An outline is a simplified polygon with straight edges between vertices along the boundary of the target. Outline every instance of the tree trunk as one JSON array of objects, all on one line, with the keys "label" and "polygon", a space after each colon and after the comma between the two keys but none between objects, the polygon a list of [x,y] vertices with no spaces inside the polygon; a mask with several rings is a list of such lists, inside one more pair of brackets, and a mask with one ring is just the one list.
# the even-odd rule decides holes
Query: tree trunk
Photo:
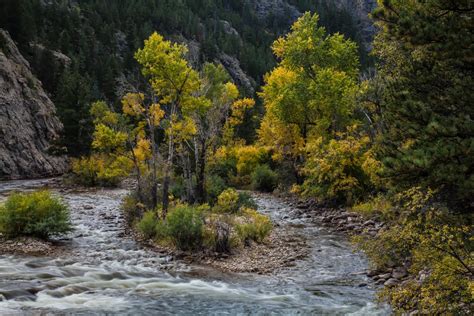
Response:
[{"label": "tree trunk", "polygon": [[191,167],[191,162],[189,156],[189,154],[188,153],[185,157],[186,168],[187,190],[187,199],[189,203],[194,203],[195,199],[194,189],[193,184],[192,174]]},{"label": "tree trunk", "polygon": [[168,155],[164,170],[163,190],[162,205],[162,215],[163,219],[166,219],[167,214],[169,206],[169,195],[170,177],[171,167],[172,169],[173,153],[174,149],[173,142],[173,137],[171,134],[169,139],[168,146]]},{"label": "tree trunk", "polygon": [[206,147],[205,140],[202,140],[200,146],[200,150],[198,159],[198,163],[196,167],[197,168],[196,191],[196,197],[198,202],[200,203],[204,203],[206,198],[205,181],[206,156]]},{"label": "tree trunk", "polygon": [[151,182],[152,180],[151,188],[151,192],[150,192],[152,200],[152,207],[154,211],[157,208],[158,204],[158,190],[157,169],[157,148],[154,135],[154,131],[152,128],[151,132],[152,150],[152,173]]},{"label": "tree trunk", "polygon": [[193,203],[195,198],[194,195],[192,174],[191,167],[191,163],[189,157],[189,153],[185,152],[180,155],[182,162],[183,173],[183,177],[185,181],[186,193],[185,199],[187,203]]}]

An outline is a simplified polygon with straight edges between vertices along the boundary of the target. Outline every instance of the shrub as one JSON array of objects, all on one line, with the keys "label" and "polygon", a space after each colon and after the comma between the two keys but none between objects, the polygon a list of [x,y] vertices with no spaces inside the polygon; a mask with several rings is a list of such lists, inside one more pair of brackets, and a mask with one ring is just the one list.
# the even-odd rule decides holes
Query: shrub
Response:
[{"label": "shrub", "polygon": [[258,165],[266,163],[270,160],[270,156],[268,152],[265,148],[261,147],[253,146],[244,146],[238,148],[237,153],[237,171],[239,176],[249,175],[256,169]]},{"label": "shrub", "polygon": [[222,213],[236,213],[239,209],[239,194],[236,190],[232,188],[229,188],[225,190],[219,195],[217,203],[213,210],[215,210]]},{"label": "shrub", "polygon": [[334,199],[348,204],[352,204],[374,189],[378,183],[378,175],[381,170],[381,164],[375,159],[373,150],[370,146],[370,140],[368,136],[356,132],[356,126],[349,128],[347,132],[343,133],[338,133],[338,138],[327,142],[321,137],[308,143],[309,155],[303,170],[306,179],[302,187],[304,195],[317,197],[323,199]]},{"label": "shrub", "polygon": [[116,158],[116,159],[108,157],[104,155],[93,155],[91,156],[72,160],[72,166],[73,180],[80,185],[89,186],[116,186],[126,177],[130,174],[131,166],[131,161],[129,161],[124,157]]},{"label": "shrub", "polygon": [[236,175],[237,171],[237,159],[236,152],[235,148],[229,147],[220,147],[216,152],[214,156],[210,161],[208,167],[209,173],[219,177],[225,181],[228,181],[230,177]]},{"label": "shrub", "polygon": [[72,229],[69,217],[69,212],[67,207],[59,198],[53,197],[49,191],[38,191],[31,193],[16,193],[11,195],[0,207],[0,232],[10,237],[23,236],[32,236],[42,238],[65,234],[71,231]]},{"label": "shrub", "polygon": [[168,238],[169,236],[169,232],[168,227],[166,221],[165,221],[158,219],[156,223],[155,230],[155,238],[158,240],[164,240]]},{"label": "shrub", "polygon": [[376,268],[399,266],[409,262],[409,272],[411,276],[408,282],[403,282],[393,287],[386,287],[380,294],[381,298],[388,301],[396,314],[403,314],[416,309],[422,314],[454,314],[472,314],[472,284],[473,274],[472,267],[474,263],[472,255],[473,244],[472,233],[472,215],[467,216],[451,210],[445,205],[439,202],[439,198],[432,190],[420,190],[420,188],[413,188],[395,196],[391,210],[393,214],[388,221],[386,227],[374,237],[361,235],[354,238],[360,248],[364,250]]},{"label": "shrub", "polygon": [[352,210],[358,213],[367,218],[379,217],[384,221],[393,219],[394,213],[391,211],[393,210],[392,205],[389,199],[383,195],[379,195],[365,202],[357,204],[352,207]]},{"label": "shrub", "polygon": [[271,192],[277,187],[278,183],[278,174],[272,170],[270,168],[268,165],[260,165],[253,171],[252,176],[252,185],[253,189],[265,192]]},{"label": "shrub", "polygon": [[194,207],[186,205],[178,205],[170,211],[166,219],[169,236],[177,247],[182,250],[192,250],[200,248],[202,244],[202,240],[203,222],[200,210]]},{"label": "shrub", "polygon": [[178,199],[181,199],[185,197],[186,195],[186,190],[184,182],[182,177],[178,177],[174,179],[170,188],[170,192],[172,196]]},{"label": "shrub", "polygon": [[231,224],[230,224],[227,216],[212,216],[210,223],[207,224],[203,232],[204,246],[207,248],[219,253],[229,253],[231,249]]},{"label": "shrub", "polygon": [[155,237],[156,235],[156,227],[158,223],[159,219],[157,217],[156,213],[152,211],[147,211],[144,215],[142,219],[138,222],[137,227],[138,231],[147,239],[151,239]]},{"label": "shrub", "polygon": [[219,176],[215,175],[210,175],[206,180],[207,201],[212,204],[216,204],[218,196],[225,190],[226,186],[224,179]]},{"label": "shrub", "polygon": [[129,226],[132,226],[137,220],[141,218],[144,212],[145,208],[143,204],[139,202],[134,193],[131,193],[124,198],[121,205],[124,215],[126,221]]},{"label": "shrub", "polygon": [[241,224],[237,224],[235,228],[238,235],[240,239],[243,243],[248,245],[250,241],[254,241],[261,244],[266,237],[272,230],[272,225],[271,221],[268,216],[263,215],[252,209],[247,208],[243,210],[244,215],[248,218],[249,222]]},{"label": "shrub", "polygon": [[239,207],[244,207],[254,209],[256,209],[258,206],[249,193],[245,192],[239,192],[238,203]]},{"label": "shrub", "polygon": [[216,232],[213,226],[205,226],[203,230],[203,246],[208,249],[215,249],[216,247]]}]

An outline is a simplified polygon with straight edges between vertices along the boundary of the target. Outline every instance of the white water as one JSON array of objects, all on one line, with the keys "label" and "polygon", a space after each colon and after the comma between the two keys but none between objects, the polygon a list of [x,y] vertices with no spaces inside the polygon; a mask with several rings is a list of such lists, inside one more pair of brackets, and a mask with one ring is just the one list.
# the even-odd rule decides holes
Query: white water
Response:
[{"label": "white water", "polygon": [[[170,258],[142,248],[123,233],[123,218],[119,207],[121,198],[127,192],[123,190],[102,190],[95,192],[59,193],[69,205],[75,230],[70,239],[62,241],[67,251],[58,258],[41,258],[14,256],[0,256],[0,300],[0,315],[49,314],[89,314],[168,315],[213,314],[226,315],[245,314],[266,315],[270,314],[285,315],[293,314],[304,315],[380,315],[389,314],[387,309],[377,307],[374,303],[374,290],[368,279],[362,273],[367,264],[363,256],[353,252],[343,237],[331,233],[312,223],[301,220],[282,219],[292,210],[268,195],[257,198],[260,210],[271,215],[275,221],[305,236],[312,246],[309,257],[298,262],[296,266],[270,276],[261,276],[250,274],[226,274],[203,267],[187,266]],[[5,195],[12,190],[25,190],[46,185],[46,180],[0,182],[0,193]]]}]

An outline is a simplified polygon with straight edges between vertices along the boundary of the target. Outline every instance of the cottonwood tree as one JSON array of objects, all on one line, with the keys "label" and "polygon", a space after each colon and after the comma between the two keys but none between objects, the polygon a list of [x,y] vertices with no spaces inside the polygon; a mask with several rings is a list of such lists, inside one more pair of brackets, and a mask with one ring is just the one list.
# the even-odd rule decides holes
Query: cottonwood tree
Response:
[{"label": "cottonwood tree", "polygon": [[[144,49],[139,49],[135,55],[136,59],[142,67],[142,74],[148,79],[153,91],[151,98],[152,105],[150,107],[163,109],[163,119],[160,123],[160,127],[165,130],[167,145],[166,156],[163,163],[162,200],[162,213],[165,218],[169,204],[169,191],[176,146],[176,130],[185,116],[192,112],[201,103],[194,94],[199,90],[200,84],[199,75],[189,64],[185,57],[187,50],[185,45],[173,43],[164,39],[161,35],[154,33],[145,42]],[[154,165],[153,164],[152,186],[156,189],[158,184],[156,171],[156,166],[158,151],[158,144],[155,136],[157,125],[149,125]],[[157,196],[153,195],[153,205],[157,206]]]},{"label": "cottonwood tree", "polygon": [[268,113],[272,113],[277,119],[289,125],[294,125],[298,127],[302,136],[306,140],[311,133],[330,135],[343,129],[351,119],[355,105],[354,98],[357,91],[358,61],[356,44],[339,34],[327,35],[324,27],[318,27],[318,16],[307,13],[292,26],[292,31],[287,35],[277,40],[273,46],[273,50],[279,61],[278,66],[271,72],[265,76],[265,84],[260,95],[263,99]]},{"label": "cottonwood tree", "polygon": [[359,66],[356,44],[339,34],[328,35],[323,27],[318,26],[318,15],[306,13],[293,25],[290,33],[276,41],[273,45],[273,50],[279,61],[277,67],[265,76],[265,84],[260,95],[264,102],[266,111],[259,132],[259,140],[262,145],[270,147],[274,153],[274,158],[290,161],[298,182],[302,181],[298,170],[305,161],[305,148],[308,141],[322,136],[324,144],[354,123],[354,110],[356,106],[355,98],[359,88],[357,81]]},{"label": "cottonwood tree", "polygon": [[123,100],[124,108],[123,113],[117,113],[103,101],[99,101],[92,104],[90,113],[94,120],[94,129],[92,147],[94,150],[106,155],[111,160],[107,170],[125,176],[132,172],[135,176],[137,181],[137,194],[141,203],[145,202],[142,190],[142,181],[148,169],[148,161],[151,155],[150,143],[145,130],[145,125],[141,122],[134,124],[129,120],[128,116],[132,111],[132,98],[139,98],[141,95],[127,95]]},{"label": "cottonwood tree", "polygon": [[197,202],[203,203],[206,197],[205,186],[205,178],[207,154],[210,149],[215,149],[223,135],[223,129],[231,112],[231,106],[233,102],[238,96],[239,92],[236,86],[232,83],[228,74],[222,65],[216,65],[208,63],[204,65],[202,73],[202,85],[200,93],[207,101],[206,105],[196,109],[192,116],[197,128],[197,132],[194,138],[194,148],[196,172],[196,188],[195,190]]}]

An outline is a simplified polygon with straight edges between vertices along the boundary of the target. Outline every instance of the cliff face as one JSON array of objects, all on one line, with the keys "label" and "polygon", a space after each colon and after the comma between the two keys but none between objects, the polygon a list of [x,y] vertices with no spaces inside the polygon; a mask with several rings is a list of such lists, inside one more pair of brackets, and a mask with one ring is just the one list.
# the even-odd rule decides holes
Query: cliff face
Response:
[{"label": "cliff face", "polygon": [[[325,0],[337,7],[346,9],[351,14],[359,29],[365,46],[368,51],[371,50],[371,43],[376,32],[373,22],[369,17],[369,13],[375,9],[377,5],[377,0]],[[269,16],[286,17],[291,25],[302,13],[294,6],[287,2],[289,0],[255,0],[250,2],[252,3],[257,16],[261,19],[265,19]]]},{"label": "cliff face", "polygon": [[365,45],[367,50],[371,50],[373,38],[376,32],[376,29],[372,21],[368,15],[376,8],[377,4],[377,0],[334,0],[336,3],[336,5],[343,6],[352,14],[359,28]]},{"label": "cliff face", "polygon": [[7,179],[41,177],[61,174],[67,170],[68,166],[66,158],[52,155],[51,145],[59,136],[62,126],[55,114],[55,107],[44,91],[40,82],[31,72],[29,64],[20,53],[7,32],[0,29],[0,179]]}]

